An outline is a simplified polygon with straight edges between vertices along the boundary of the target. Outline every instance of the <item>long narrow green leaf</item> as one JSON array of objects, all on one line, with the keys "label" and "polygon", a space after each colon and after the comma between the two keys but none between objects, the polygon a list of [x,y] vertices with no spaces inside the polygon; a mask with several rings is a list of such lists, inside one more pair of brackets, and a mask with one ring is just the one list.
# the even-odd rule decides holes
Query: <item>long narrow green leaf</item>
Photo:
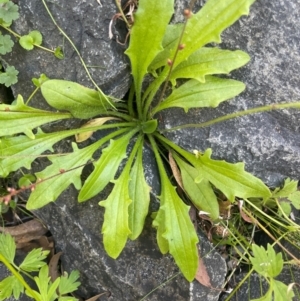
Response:
[{"label": "long narrow green leaf", "polygon": [[51,134],[43,133],[40,129],[35,136],[34,140],[30,139],[26,136],[9,137],[5,137],[0,140],[0,176],[5,177],[12,171],[14,171],[22,167],[29,169],[31,168],[31,163],[42,153],[47,150],[53,150],[52,145],[61,140],[75,133],[68,131],[52,133]]},{"label": "long narrow green leaf", "polygon": [[84,119],[90,118],[105,112],[112,108],[112,104],[108,103],[107,98],[102,94],[98,91],[84,87],[74,82],[62,80],[48,80],[41,85],[41,91],[44,97],[48,104],[55,108],[59,110],[66,110],[70,112],[74,117]]},{"label": "long narrow green leaf", "polygon": [[154,226],[157,230],[157,234],[156,237],[158,246],[162,254],[167,254],[165,253],[169,252],[169,243],[167,239],[163,236],[166,231],[165,217],[165,213],[163,205],[163,199],[161,199],[160,207],[158,212],[156,214],[155,212],[155,217],[153,221],[153,228]]},{"label": "long narrow green leaf", "polygon": [[[186,47],[177,53],[176,61],[172,64],[175,67],[188,58],[193,53],[205,45],[212,42],[220,43],[221,41],[220,35],[224,30],[235,22],[243,15],[249,14],[249,8],[256,0],[209,0],[199,12],[191,16],[187,23],[182,41],[181,43]],[[173,51],[175,54],[176,48]]]},{"label": "long narrow green leaf", "polygon": [[[119,124],[103,125],[98,126],[84,127],[77,129],[68,130],[51,133],[44,133],[39,129],[36,135],[34,140],[27,138],[29,137],[24,136],[6,137],[0,138],[0,176],[6,177],[11,171],[14,171],[21,167],[29,169],[32,162],[45,151],[48,150],[52,151],[52,145],[63,139],[76,134],[81,133],[111,128],[118,126],[116,125],[125,126],[120,123]],[[132,125],[130,123],[126,124],[125,125]]]},{"label": "long narrow green leaf", "polygon": [[180,24],[169,24],[166,29],[164,37],[162,42],[163,50],[164,51],[159,52],[152,62],[151,63],[148,69],[148,71],[154,75],[156,75],[156,70],[161,67],[165,66],[167,64],[167,60],[171,58],[171,50],[175,48],[176,47],[178,43],[178,39],[183,28],[183,24],[178,23]]},{"label": "long narrow green leaf", "polygon": [[248,54],[240,50],[232,51],[215,48],[204,47],[197,51],[191,54],[187,60],[181,63],[173,70],[171,74],[170,79],[173,85],[177,84],[176,83],[176,79],[181,78],[187,78],[196,79],[204,84],[205,80],[205,75],[222,74],[227,74],[231,71],[240,67],[246,64],[250,59]]},{"label": "long narrow green leaf", "polygon": [[160,240],[161,246],[164,252],[169,246],[169,251],[174,258],[176,263],[187,280],[191,281],[194,279],[198,265],[198,255],[197,244],[199,240],[189,215],[189,206],[185,205],[182,199],[179,197],[171,183],[166,172],[155,142],[153,138],[149,136],[150,141],[154,151],[159,170],[161,181],[161,194],[159,198],[161,201],[160,208],[153,223],[153,226],[157,227],[160,232],[159,238]]},{"label": "long narrow green leaf", "polygon": [[131,32],[131,36],[129,48],[124,52],[129,56],[131,63],[133,76],[135,84],[135,88],[137,95],[140,95],[142,83],[144,76],[147,72],[148,67],[158,53],[163,49],[161,43],[167,27],[173,13],[174,0],[154,0],[150,1],[146,0],[140,0],[136,14],[134,16],[135,20]]},{"label": "long narrow green leaf", "polygon": [[214,186],[222,191],[230,201],[234,201],[235,197],[245,198],[254,197],[260,197],[266,199],[270,197],[271,193],[267,186],[259,179],[244,170],[244,163],[238,163],[234,164],[219,160],[214,160],[210,158],[212,151],[211,149],[207,149],[203,155],[199,153],[195,156],[183,150],[180,153],[198,170],[199,176],[194,180],[199,183],[202,179],[206,179],[211,182]]},{"label": "long narrow green leaf", "polygon": [[23,261],[20,265],[19,268],[24,271],[29,272],[39,271],[39,269],[43,266],[47,264],[45,260],[50,252],[51,251],[43,251],[43,249],[42,248],[38,248],[30,251],[26,256]]},{"label": "long narrow green leaf", "polygon": [[0,254],[11,264],[13,264],[16,251],[16,244],[13,238],[10,234],[2,233],[0,235]]},{"label": "long narrow green leaf", "polygon": [[148,212],[150,199],[150,191],[151,189],[148,185],[145,179],[142,160],[143,148],[141,147],[138,152],[135,162],[130,173],[129,192],[130,199],[133,200],[129,206],[129,227],[131,231],[129,238],[132,240],[136,239],[140,234],[142,232],[146,216]]},{"label": "long narrow green leaf", "polygon": [[109,256],[115,259],[119,256],[125,245],[128,237],[131,232],[129,228],[128,221],[128,207],[132,201],[129,196],[128,184],[129,178],[129,174],[122,173],[122,174],[117,181],[110,181],[115,184],[113,189],[108,198],[104,201],[99,202],[99,206],[105,207],[105,211],[103,227],[102,226],[103,241],[105,249]]},{"label": "long narrow green leaf", "polygon": [[103,150],[100,158],[94,165],[95,169],[89,176],[86,180],[79,194],[78,200],[81,202],[85,201],[91,198],[103,190],[108,183],[113,180],[119,166],[123,159],[126,158],[126,152],[130,139],[135,133],[137,131],[131,131],[131,132],[116,140],[111,140],[110,145]]},{"label": "long narrow green leaf", "polygon": [[29,138],[34,139],[35,136],[32,132],[33,129],[43,124],[63,119],[72,118],[72,115],[69,113],[62,113],[46,111],[33,108],[28,106],[24,104],[23,99],[19,94],[16,101],[18,102],[14,105],[0,104],[0,136],[7,136],[22,133],[26,134]]},{"label": "long narrow green leaf", "polygon": [[[79,150],[74,142],[73,145],[73,153],[64,156],[49,158],[49,160],[53,163],[41,172],[36,173],[36,176],[41,182],[36,185],[35,190],[31,193],[28,201],[25,207],[29,210],[34,210],[42,207],[51,202],[54,202],[63,191],[68,188],[71,183],[74,184],[75,188],[79,190],[81,187],[81,181],[80,177],[85,164],[92,156],[97,149],[99,145],[93,145]],[[47,179],[44,182],[43,179]]]},{"label": "long narrow green leaf", "polygon": [[164,210],[165,224],[165,232],[161,235],[169,242],[169,251],[174,258],[176,263],[188,281],[192,281],[195,276],[198,264],[198,253],[196,245],[199,241],[189,215],[189,206],[185,205],[180,197],[179,197],[171,183],[167,177],[161,180],[162,186],[162,190],[160,198],[163,202],[160,210]]},{"label": "long narrow green leaf", "polygon": [[87,161],[90,160],[94,152],[102,145],[117,135],[124,133],[127,129],[123,129],[114,132],[106,136],[100,140],[89,146],[81,149],[79,149],[75,143],[72,144],[73,152],[64,156],[54,157],[47,157],[53,163],[40,172],[36,173],[36,177],[40,182],[36,185],[35,190],[31,193],[28,201],[25,207],[29,210],[34,210],[44,206],[50,202],[54,202],[63,191],[68,188],[70,184],[73,184],[78,191],[81,187],[81,179],[80,177],[83,169]]},{"label": "long narrow green leaf", "polygon": [[215,194],[210,184],[207,179],[203,179],[198,183],[195,182],[195,178],[197,178],[199,174],[197,169],[186,163],[177,155],[173,153],[174,158],[179,166],[181,173],[183,185],[185,190],[191,199],[194,205],[200,210],[207,212],[212,220],[215,220],[219,218],[219,205]]},{"label": "long narrow green leaf", "polygon": [[115,184],[113,190],[105,201],[100,201],[98,205],[105,207],[105,211],[103,227],[102,226],[103,241],[106,252],[113,258],[117,258],[125,246],[128,237],[131,233],[129,226],[129,213],[128,208],[132,201],[129,192],[130,171],[135,156],[139,147],[142,151],[142,136],[139,136],[132,150],[128,160],[118,180],[110,181]]},{"label": "long narrow green leaf", "polygon": [[179,107],[183,108],[187,112],[189,108],[212,107],[217,107],[220,103],[224,101],[232,98],[241,93],[245,89],[245,85],[241,82],[229,79],[223,79],[211,76],[207,76],[205,83],[201,83],[197,80],[190,80],[178,88],[173,90],[170,96],[165,99],[157,108],[153,110],[156,113],[162,110],[173,107]]}]

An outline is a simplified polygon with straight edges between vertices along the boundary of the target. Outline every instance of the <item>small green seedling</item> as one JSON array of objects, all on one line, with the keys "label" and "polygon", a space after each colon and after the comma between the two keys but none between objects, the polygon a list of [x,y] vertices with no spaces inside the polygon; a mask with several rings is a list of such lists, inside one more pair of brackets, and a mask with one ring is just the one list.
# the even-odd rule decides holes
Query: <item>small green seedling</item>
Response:
[{"label": "small green seedling", "polygon": [[259,274],[263,276],[267,280],[269,284],[269,288],[266,294],[262,297],[258,299],[254,299],[251,301],[270,301],[274,300],[279,301],[292,301],[294,296],[293,290],[288,286],[280,281],[273,279],[281,273],[284,264],[281,253],[276,254],[272,246],[269,243],[267,246],[267,250],[262,247],[256,245],[252,245],[253,257],[249,257],[255,271]]},{"label": "small green seedling", "polygon": [[[49,276],[49,269],[45,260],[50,251],[43,251],[41,248],[35,249],[28,253],[20,265],[16,265],[14,262],[16,251],[16,245],[14,239],[8,234],[1,233],[0,236],[0,260],[8,268],[11,273],[11,275],[0,281],[0,300],[4,300],[13,296],[15,299],[19,299],[21,294],[25,292],[27,296],[32,298],[37,301],[52,301],[56,300],[63,301],[76,301],[77,299],[73,297],[67,296],[70,293],[74,292],[81,283],[77,281],[79,276],[79,271],[72,271],[69,276],[67,273],[59,277],[52,283]],[[27,282],[28,277],[35,281],[38,290],[33,289]],[[32,277],[29,273],[33,272],[38,272],[38,276]],[[26,276],[27,278],[24,278],[22,274]]]},{"label": "small green seedling", "polygon": [[[19,40],[19,44],[26,50],[31,50],[35,47],[38,47],[42,49],[53,53],[57,57],[61,59],[64,58],[60,47],[57,47],[54,51],[45,47],[41,46],[42,42],[42,36],[40,32],[36,30],[32,31],[26,35],[21,36],[12,30],[10,27],[13,22],[19,18],[18,6],[10,0],[0,0],[0,27],[8,32],[17,39]],[[7,64],[5,71],[0,71],[0,84],[3,84],[7,87],[17,83],[18,79],[17,78],[19,72],[12,66]],[[4,35],[0,32],[0,61],[5,61],[1,56],[11,52],[14,46],[14,42],[10,35]],[[2,65],[0,63],[0,69],[2,69]]]}]

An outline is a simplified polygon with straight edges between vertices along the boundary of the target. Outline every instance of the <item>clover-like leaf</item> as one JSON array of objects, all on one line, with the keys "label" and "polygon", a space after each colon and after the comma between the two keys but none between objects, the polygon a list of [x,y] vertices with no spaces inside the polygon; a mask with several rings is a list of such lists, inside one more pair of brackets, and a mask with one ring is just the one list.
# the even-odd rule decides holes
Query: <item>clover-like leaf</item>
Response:
[{"label": "clover-like leaf", "polygon": [[23,175],[18,181],[18,186],[21,187],[26,187],[30,185],[34,182],[36,181],[36,177],[32,174],[23,174]]},{"label": "clover-like leaf", "polygon": [[298,183],[298,181],[292,180],[289,178],[288,178],[284,180],[284,184],[282,188],[277,188],[273,191],[272,196],[276,198],[280,198],[280,197],[284,198],[289,196],[291,194],[297,191]]},{"label": "clover-like leaf", "polygon": [[34,41],[33,37],[32,37],[29,35],[23,35],[25,36],[21,36],[20,40],[19,38],[19,43],[23,49],[24,48],[26,50],[32,50],[34,47]]},{"label": "clover-like leaf", "polygon": [[0,18],[5,22],[9,24],[11,24],[11,22],[17,19],[18,19],[19,15],[18,10],[18,6],[16,5],[11,1],[5,1],[0,4]]},{"label": "clover-like leaf", "polygon": [[10,276],[5,278],[0,281],[0,301],[5,300],[10,297],[12,296],[17,300],[19,299],[20,295],[20,294],[24,292],[24,288],[23,286],[15,276]]},{"label": "clover-like leaf", "polygon": [[36,248],[38,249],[34,249],[28,253],[19,267],[23,270],[27,272],[30,272],[39,271],[39,270],[42,266],[46,265],[46,262],[44,261],[49,253],[51,252],[49,251],[45,251],[41,248]]},{"label": "clover-like leaf", "polygon": [[0,33],[0,54],[3,55],[12,51],[12,46],[13,48],[14,43],[9,35],[1,35]]},{"label": "clover-like leaf", "polygon": [[12,236],[8,234],[4,233],[1,233],[0,236],[0,254],[5,257],[6,260],[11,264],[13,264],[16,250],[16,245],[14,240]]},{"label": "clover-like leaf", "polygon": [[169,108],[175,107],[179,107],[183,108],[187,112],[189,108],[212,107],[217,107],[220,103],[224,101],[232,98],[241,93],[245,89],[245,85],[241,82],[229,79],[223,79],[211,76],[207,76],[205,83],[202,83],[197,80],[192,79],[173,91],[161,104],[152,111],[156,113],[159,111]]},{"label": "clover-like leaf", "polygon": [[42,36],[40,32],[36,30],[35,30],[33,31],[32,31],[27,35],[22,36],[19,41],[20,45],[26,50],[31,50],[33,49],[35,45],[41,45],[42,41]]},{"label": "clover-like leaf", "polygon": [[[32,132],[33,129],[43,124],[63,119],[72,118],[71,114],[69,113],[52,112],[38,109],[30,107],[24,104],[22,96],[18,95],[15,105],[0,104],[0,136],[10,136],[15,134],[22,133],[26,134],[30,138],[34,140],[35,136]],[[1,73],[0,76],[1,79]]]},{"label": "clover-like leaf", "polygon": [[39,78],[32,78],[32,81],[35,86],[39,88],[39,86],[40,88],[42,84],[48,80],[50,79],[44,74],[41,74]]},{"label": "clover-like leaf", "polygon": [[33,38],[33,40],[34,44],[37,45],[41,45],[42,43],[43,38],[41,33],[37,30],[34,30],[28,33],[30,34],[27,34]]},{"label": "clover-like leaf", "polygon": [[253,257],[250,257],[250,260],[253,266],[254,270],[263,276],[272,278],[278,276],[282,270],[283,266],[283,264],[282,253],[278,253],[276,254],[273,248],[269,243],[267,246],[267,250],[265,250],[262,246],[260,247],[254,244],[252,245]]},{"label": "clover-like leaf", "polygon": [[75,270],[70,273],[70,275],[68,275],[65,271],[64,273],[60,278],[60,280],[58,288],[60,295],[63,295],[68,294],[74,292],[78,288],[81,283],[78,281],[77,281],[79,278],[79,271]]},{"label": "clover-like leaf", "polygon": [[62,48],[59,46],[55,48],[54,52],[54,56],[59,59],[63,59],[64,58],[64,54]]},{"label": "clover-like leaf", "polygon": [[8,87],[16,83],[17,83],[18,80],[17,75],[20,73],[12,66],[8,66],[5,71],[0,73],[0,83],[6,85],[4,86]]}]

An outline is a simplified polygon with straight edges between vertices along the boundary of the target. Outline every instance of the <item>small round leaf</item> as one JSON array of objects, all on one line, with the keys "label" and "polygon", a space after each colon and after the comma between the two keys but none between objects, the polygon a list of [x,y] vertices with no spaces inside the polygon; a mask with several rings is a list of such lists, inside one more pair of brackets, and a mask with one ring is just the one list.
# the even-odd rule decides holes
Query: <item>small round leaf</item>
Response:
[{"label": "small round leaf", "polygon": [[25,50],[32,50],[34,47],[34,42],[33,38],[29,35],[25,35],[20,38],[19,43]]},{"label": "small round leaf", "polygon": [[29,36],[31,36],[33,40],[33,43],[37,45],[41,45],[43,37],[42,39],[42,37],[41,33],[39,31],[35,30],[33,32],[32,30],[29,34]]}]

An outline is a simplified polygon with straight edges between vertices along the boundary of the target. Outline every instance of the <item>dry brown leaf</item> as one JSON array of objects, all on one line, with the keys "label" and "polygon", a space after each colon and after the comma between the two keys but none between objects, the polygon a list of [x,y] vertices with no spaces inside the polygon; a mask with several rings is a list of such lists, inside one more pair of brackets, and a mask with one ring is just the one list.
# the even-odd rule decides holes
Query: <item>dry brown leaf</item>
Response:
[{"label": "dry brown leaf", "polygon": [[210,281],[210,277],[207,272],[206,266],[204,264],[203,259],[200,258],[200,253],[199,256],[199,260],[198,267],[195,278],[199,283],[206,287],[210,287],[211,288],[212,286]]},{"label": "dry brown leaf", "polygon": [[58,271],[58,262],[62,253],[63,252],[59,252],[52,256],[51,260],[50,258],[49,267],[49,274],[51,278],[52,283],[53,282],[59,277],[60,277],[60,273]]},{"label": "dry brown leaf", "polygon": [[[93,119],[89,121],[80,128],[83,128],[97,126],[99,126],[110,120],[119,120],[119,118],[111,117],[101,117],[103,118],[99,118]],[[75,139],[77,143],[82,142],[86,140],[91,137],[94,131],[87,131],[89,132],[80,133],[75,135]]]},{"label": "dry brown leaf", "polygon": [[4,233],[8,233],[12,236],[14,237],[16,244],[21,246],[23,243],[24,245],[27,243],[33,241],[31,240],[36,240],[48,232],[48,230],[38,219],[34,219],[19,225],[11,227],[0,227],[0,232]]},{"label": "dry brown leaf", "polygon": [[224,219],[230,219],[231,215],[231,211],[232,203],[228,200],[218,200],[220,216]]},{"label": "dry brown leaf", "polygon": [[240,213],[240,214],[244,221],[249,222],[247,223],[252,223],[252,224],[254,223],[254,219],[249,216],[244,212],[242,208],[243,206],[243,201],[241,200],[238,201],[238,205]]},{"label": "dry brown leaf", "polygon": [[49,250],[50,252],[50,257],[51,257],[55,254],[51,252],[55,251],[54,250],[54,244],[53,239],[54,238],[50,237],[43,236],[41,237],[36,241],[40,244],[38,245],[44,249],[42,250]]},{"label": "dry brown leaf", "polygon": [[110,296],[110,293],[106,292],[99,294],[84,301],[96,301],[99,297],[109,294]]},{"label": "dry brown leaf", "polygon": [[183,185],[181,174],[179,169],[173,157],[171,152],[169,152],[169,163],[173,174],[176,181],[182,190],[184,190]]}]

